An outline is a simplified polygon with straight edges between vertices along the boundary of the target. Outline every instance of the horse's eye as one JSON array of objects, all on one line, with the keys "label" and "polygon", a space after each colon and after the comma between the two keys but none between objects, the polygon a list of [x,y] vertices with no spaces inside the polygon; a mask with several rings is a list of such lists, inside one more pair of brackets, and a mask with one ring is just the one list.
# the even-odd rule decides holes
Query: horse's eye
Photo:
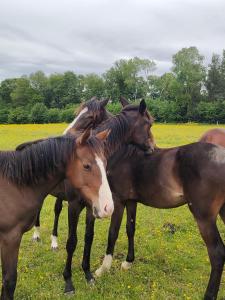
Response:
[{"label": "horse's eye", "polygon": [[83,164],[83,166],[86,171],[90,171],[91,169],[91,165],[89,164]]}]

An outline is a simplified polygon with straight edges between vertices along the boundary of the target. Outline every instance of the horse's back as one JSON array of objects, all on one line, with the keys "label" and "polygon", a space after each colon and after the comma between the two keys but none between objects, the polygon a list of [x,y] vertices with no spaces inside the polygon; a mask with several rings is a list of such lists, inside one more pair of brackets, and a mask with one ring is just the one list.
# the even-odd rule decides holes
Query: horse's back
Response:
[{"label": "horse's back", "polygon": [[224,148],[225,146],[225,129],[221,128],[216,128],[209,130],[198,140],[201,142],[210,143],[223,146]]}]

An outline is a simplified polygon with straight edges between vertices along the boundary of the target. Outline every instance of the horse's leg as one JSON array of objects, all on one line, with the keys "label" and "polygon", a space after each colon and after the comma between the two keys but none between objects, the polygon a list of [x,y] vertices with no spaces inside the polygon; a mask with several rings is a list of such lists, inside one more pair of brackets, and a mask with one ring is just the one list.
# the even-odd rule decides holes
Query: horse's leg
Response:
[{"label": "horse's leg", "polygon": [[51,238],[51,247],[54,251],[55,250],[58,248],[57,236],[58,238],[58,223],[60,214],[62,210],[62,203],[63,199],[59,197],[57,197],[55,202],[54,213],[55,213],[54,224],[52,233]]},{"label": "horse's leg", "polygon": [[65,288],[64,292],[67,293],[72,293],[76,290],[75,289],[72,282],[72,273],[71,269],[72,261],[73,254],[76,248],[77,242],[77,226],[79,218],[79,216],[81,212],[84,207],[84,205],[79,202],[75,200],[71,202],[69,202],[68,211],[68,218],[69,230],[67,242],[66,246],[67,254],[67,258],[65,268],[63,274],[63,275],[65,282]]},{"label": "horse's leg", "polygon": [[127,256],[126,261],[122,262],[121,267],[122,270],[127,270],[131,267],[134,260],[134,238],[135,232],[136,216],[137,202],[133,201],[127,201],[126,205],[127,215],[127,219],[126,230],[128,238],[128,252]]},{"label": "horse's leg", "polygon": [[224,223],[225,225],[225,203],[221,208],[219,212],[220,216]]},{"label": "horse's leg", "polygon": [[21,235],[17,232],[16,234],[10,235],[5,239],[2,241],[1,250],[2,273],[2,283],[1,300],[12,300],[14,296],[14,292],[16,287],[17,277],[17,267],[19,248],[21,240]]},{"label": "horse's leg", "polygon": [[32,237],[33,241],[40,241],[40,215],[41,209],[40,209],[37,215],[34,228],[34,232]]},{"label": "horse's leg", "polygon": [[108,236],[108,244],[106,254],[103,261],[102,265],[97,269],[95,273],[97,277],[101,276],[104,272],[109,271],[111,267],[113,254],[116,241],[118,237],[119,230],[120,228],[124,210],[124,204],[123,204],[118,200],[115,201],[115,197],[113,197],[114,201],[114,211],[111,220]]},{"label": "horse's leg", "polygon": [[86,225],[85,240],[83,256],[82,267],[85,274],[85,279],[86,277],[87,282],[92,283],[94,280],[94,278],[90,270],[90,254],[93,240],[94,236],[94,229],[95,219],[93,215],[92,211],[93,210],[88,207],[87,206],[86,215]]},{"label": "horse's leg", "polygon": [[211,218],[205,219],[197,219],[198,226],[202,237],[206,245],[211,265],[211,272],[210,277],[204,299],[211,300],[216,299],[219,288],[225,260],[225,247],[220,236],[218,229],[216,225],[216,218]]}]

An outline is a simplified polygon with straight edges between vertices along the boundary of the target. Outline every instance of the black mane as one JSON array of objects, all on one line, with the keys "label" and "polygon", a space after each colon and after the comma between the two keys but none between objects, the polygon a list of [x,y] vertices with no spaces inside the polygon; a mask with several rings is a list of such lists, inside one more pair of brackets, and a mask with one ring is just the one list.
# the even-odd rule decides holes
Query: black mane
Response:
[{"label": "black mane", "polygon": [[[76,142],[73,136],[68,135],[53,138],[49,138],[39,142],[31,144],[20,151],[0,151],[0,175],[13,183],[17,184],[18,186],[33,185],[37,184],[42,179],[47,179],[49,175],[53,175],[57,172],[64,172],[68,162],[72,159],[75,152]],[[86,143],[97,153],[102,152],[102,145],[96,138],[92,137]]]},{"label": "black mane", "polygon": [[108,119],[99,125],[94,132],[95,133],[100,132],[104,130],[109,129],[111,130],[109,135],[105,143],[105,153],[107,158],[108,158],[118,150],[119,150],[121,146],[128,142],[128,138],[130,134],[130,123],[128,118],[126,114],[127,111],[136,111],[139,109],[139,105],[128,105],[118,114]]}]

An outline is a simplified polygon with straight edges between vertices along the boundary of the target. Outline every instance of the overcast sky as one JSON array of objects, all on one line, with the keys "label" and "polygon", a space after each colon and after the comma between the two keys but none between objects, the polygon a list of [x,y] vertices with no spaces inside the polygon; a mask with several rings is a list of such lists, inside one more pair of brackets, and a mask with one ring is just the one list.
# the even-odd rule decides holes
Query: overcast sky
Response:
[{"label": "overcast sky", "polygon": [[83,74],[94,72],[100,74],[111,67],[114,62],[121,58],[130,58],[135,56],[152,59],[156,62],[157,66],[156,74],[160,74],[170,70],[172,55],[183,47],[196,46],[209,62],[213,53],[221,54],[222,50],[225,46],[225,0],[219,0],[78,0],[1,0],[0,5],[0,80],[11,77],[19,76],[41,70],[48,74],[56,72],[63,72],[69,70]]}]

